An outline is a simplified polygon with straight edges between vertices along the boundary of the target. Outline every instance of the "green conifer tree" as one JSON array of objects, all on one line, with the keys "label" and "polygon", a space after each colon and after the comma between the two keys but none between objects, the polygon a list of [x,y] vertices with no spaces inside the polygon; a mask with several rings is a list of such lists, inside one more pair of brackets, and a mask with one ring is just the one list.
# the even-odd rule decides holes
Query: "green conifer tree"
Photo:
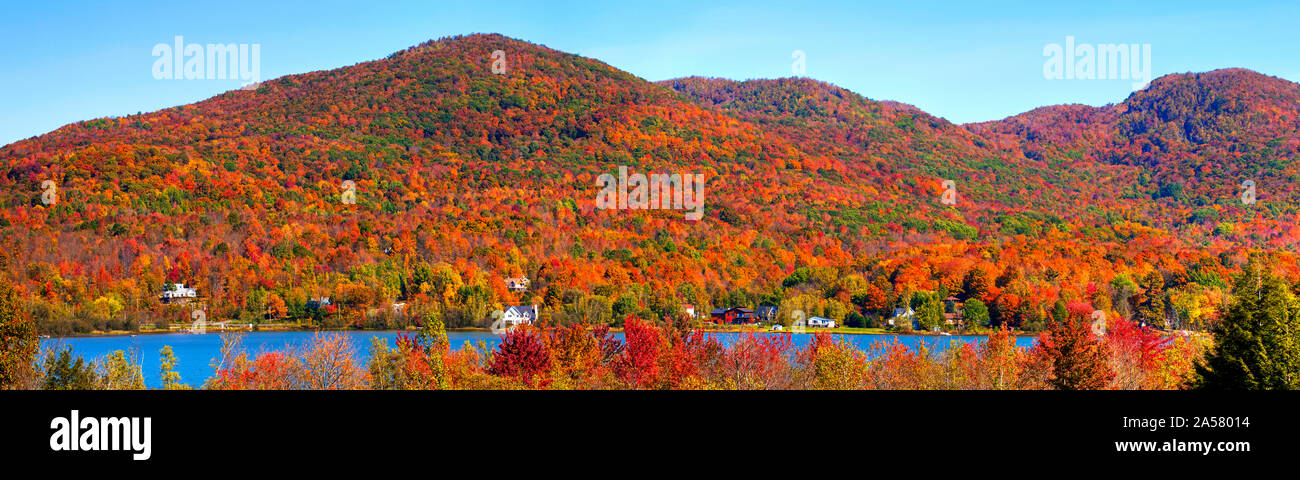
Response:
[{"label": "green conifer tree", "polygon": [[1285,281],[1264,271],[1259,260],[1252,260],[1235,283],[1233,296],[1223,313],[1223,319],[1215,330],[1215,346],[1205,360],[1197,365],[1198,388],[1218,390],[1290,390],[1300,388],[1300,303]]}]

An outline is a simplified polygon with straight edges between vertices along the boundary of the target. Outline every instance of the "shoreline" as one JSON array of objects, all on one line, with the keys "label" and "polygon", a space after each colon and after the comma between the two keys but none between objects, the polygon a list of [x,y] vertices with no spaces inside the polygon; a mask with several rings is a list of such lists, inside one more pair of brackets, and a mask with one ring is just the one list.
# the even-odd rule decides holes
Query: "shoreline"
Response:
[{"label": "shoreline", "polygon": [[[419,333],[419,328],[385,329],[313,328],[259,328],[255,330],[246,328],[217,328],[209,327],[205,333],[272,333],[295,332],[385,332],[408,332]],[[182,329],[174,330],[155,330],[95,332],[65,335],[39,335],[39,340],[51,340],[67,338],[120,337],[126,336],[180,334],[190,334],[191,332]],[[490,329],[472,327],[474,328],[455,328],[445,330],[449,332],[486,332]]]},{"label": "shoreline", "polygon": [[[797,334],[810,334],[826,332],[836,335],[893,335],[916,336],[930,336],[937,337],[952,336],[957,337],[961,336],[968,337],[974,336],[987,337],[990,332],[967,332],[955,333],[951,332],[943,333],[919,331],[903,332],[891,332],[878,328],[846,328],[808,328],[803,332]],[[730,329],[708,328],[701,328],[698,330],[709,333],[785,333],[796,334],[789,330],[779,330],[775,331],[761,328],[734,328]],[[1012,331],[1012,337],[1037,337],[1040,332],[1022,332]]]},{"label": "shoreline", "polygon": [[[706,333],[756,333],[767,334],[778,333],[799,334],[803,335],[826,332],[836,335],[893,335],[941,337],[948,336],[973,336],[986,337],[990,332],[971,332],[943,334],[932,332],[913,331],[909,333],[899,332],[890,332],[877,328],[866,329],[848,328],[807,328],[805,332],[797,333],[787,330],[774,331],[757,327],[719,328],[715,327],[700,327],[696,330]],[[379,330],[373,329],[278,327],[244,328],[217,328],[209,327],[205,333],[269,333],[292,332],[405,332],[418,333],[420,329],[412,327],[393,330],[387,329]],[[54,340],[67,338],[116,337],[146,335],[182,334],[191,333],[183,329],[171,330],[155,330],[98,332],[64,335],[40,335],[39,340]],[[446,328],[447,333],[457,332],[461,333],[490,332],[490,329],[477,327]],[[1039,333],[1012,331],[1012,337],[1036,337]],[[611,328],[610,332],[622,332],[623,328]]]}]

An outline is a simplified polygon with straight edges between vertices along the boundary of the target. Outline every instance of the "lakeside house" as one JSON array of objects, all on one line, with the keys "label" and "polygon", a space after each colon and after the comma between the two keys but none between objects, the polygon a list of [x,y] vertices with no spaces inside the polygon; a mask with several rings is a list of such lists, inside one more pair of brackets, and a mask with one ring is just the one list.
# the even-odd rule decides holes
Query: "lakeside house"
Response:
[{"label": "lakeside house", "polygon": [[710,319],[713,323],[726,324],[752,324],[757,323],[757,317],[752,309],[742,307],[733,307],[729,308],[724,308],[714,309],[710,314]]},{"label": "lakeside house", "polygon": [[184,304],[190,302],[198,297],[196,289],[192,288],[187,288],[183,283],[173,284],[171,290],[164,289],[161,293],[159,298],[162,303],[171,304]]},{"label": "lakeside house", "polygon": [[321,309],[327,306],[331,305],[331,301],[330,297],[314,297],[310,299],[305,303],[306,309],[310,310],[314,310]]},{"label": "lakeside house", "polygon": [[962,319],[963,303],[956,296],[948,296],[944,301],[944,314],[945,324],[952,325],[956,325],[960,323]]},{"label": "lakeside house", "polygon": [[907,325],[916,328],[915,323],[915,313],[913,309],[909,307],[905,308],[895,308],[892,316],[887,321],[888,325],[902,327],[900,326]]},{"label": "lakeside house", "polygon": [[501,320],[505,326],[515,326],[523,324],[527,324],[531,325],[538,317],[538,309],[536,305],[529,306],[507,306],[503,313]]},{"label": "lakeside house", "polygon": [[823,317],[814,316],[807,320],[807,327],[836,328],[837,324],[836,324],[835,320]]},{"label": "lakeside house", "polygon": [[530,282],[528,278],[524,277],[514,277],[512,278],[506,278],[505,281],[507,289],[513,292],[525,292],[529,287]]},{"label": "lakeside house", "polygon": [[776,323],[777,321],[778,307],[769,305],[760,305],[756,311],[756,315],[759,321],[765,323]]},{"label": "lakeside house", "polygon": [[390,314],[395,317],[403,317],[406,315],[408,303],[402,302],[393,302],[387,309],[382,307],[376,308],[371,308],[366,310],[366,316],[369,318],[373,318],[385,314]]},{"label": "lakeside house", "polygon": [[692,319],[696,319],[696,312],[694,304],[682,304],[681,307],[683,312],[688,318]]}]

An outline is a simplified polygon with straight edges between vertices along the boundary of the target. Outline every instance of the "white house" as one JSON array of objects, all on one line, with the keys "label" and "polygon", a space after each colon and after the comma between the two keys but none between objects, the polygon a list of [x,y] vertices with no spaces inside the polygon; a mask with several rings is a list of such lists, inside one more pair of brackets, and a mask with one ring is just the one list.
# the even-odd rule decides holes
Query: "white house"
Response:
[{"label": "white house", "polygon": [[197,298],[197,289],[185,287],[183,283],[174,284],[173,290],[165,290],[161,293],[160,298],[163,303],[187,302],[192,299]]},{"label": "white house", "polygon": [[506,278],[505,281],[507,287],[510,291],[519,292],[527,291],[530,282],[528,278],[524,277],[518,277],[516,278]]},{"label": "white house", "polygon": [[835,328],[836,324],[835,320],[827,318],[814,316],[807,320],[807,325],[810,327]]},{"label": "white house", "polygon": [[504,325],[509,326],[516,326],[522,324],[531,324],[537,319],[538,311],[536,304],[531,306],[507,306],[501,318]]},{"label": "white house", "polygon": [[915,312],[909,307],[907,308],[897,308],[895,309],[892,317],[888,319],[888,324],[892,326],[912,325],[915,317]]}]

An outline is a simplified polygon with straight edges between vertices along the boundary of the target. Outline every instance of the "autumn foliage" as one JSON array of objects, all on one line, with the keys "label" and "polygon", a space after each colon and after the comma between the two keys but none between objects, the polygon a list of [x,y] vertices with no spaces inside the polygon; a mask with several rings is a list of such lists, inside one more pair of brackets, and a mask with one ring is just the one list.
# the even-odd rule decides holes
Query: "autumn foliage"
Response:
[{"label": "autumn foliage", "polygon": [[[1300,279],[1292,247],[1300,237],[1289,156],[1298,152],[1296,84],[1252,72],[1231,70],[1163,77],[1118,105],[1049,107],[995,122],[959,126],[902,103],[873,100],[812,79],[734,81],[693,77],[651,84],[597,61],[496,35],[472,35],[430,41],[373,62],[269,80],[254,90],[230,92],[192,105],[124,117],[89,120],[0,148],[0,262],[21,306],[44,334],[159,328],[190,321],[190,310],[157,301],[164,285],[180,282],[199,289],[211,320],[390,329],[414,326],[423,312],[440,311],[449,327],[489,327],[488,313],[507,305],[540,304],[555,323],[619,324],[629,314],[648,319],[677,315],[684,303],[707,309],[774,302],[814,315],[879,322],[900,304],[942,293],[988,305],[988,325],[1041,332],[1054,302],[1086,301],[1109,314],[1175,330],[1210,330],[1249,249],[1268,251],[1290,281]],[[693,172],[709,178],[705,219],[690,223],[669,212],[595,210],[595,177],[621,165],[638,172]],[[1258,171],[1258,205],[1239,201],[1242,177]],[[486,66],[487,52],[508,51],[510,73],[494,76]],[[955,207],[936,201],[949,178],[960,185]],[[503,279],[522,276],[533,280],[526,293],[506,290]],[[43,204],[41,184],[56,183],[59,202]],[[344,181],[355,186],[356,203],[342,203]]]},{"label": "autumn foliage", "polygon": [[[1300,84],[1240,69],[1164,76],[1114,106],[1049,106],[997,121],[960,126],[903,103],[876,100],[808,78],[742,81],[694,77],[651,83],[594,60],[499,35],[469,35],[429,41],[372,62],[278,78],[185,106],[134,115],[83,121],[0,149],[0,281],[10,286],[16,329],[58,335],[155,329],[192,321],[194,306],[163,303],[158,295],[178,282],[197,289],[208,320],[314,328],[401,329],[429,325],[490,328],[493,312],[514,305],[539,305],[539,329],[511,332],[497,348],[452,346],[422,337],[372,347],[369,372],[352,370],[340,359],[345,346],[323,339],[316,350],[233,355],[214,381],[220,388],[731,388],[1178,388],[1201,347],[1189,332],[1213,332],[1249,254],[1263,254],[1282,283],[1299,282],[1300,196],[1294,159],[1300,152]],[[934,354],[889,344],[858,352],[828,338],[800,350],[784,335],[753,334],[724,345],[679,320],[686,304],[703,313],[715,308],[776,306],[783,325],[797,312],[881,329],[897,308],[920,311],[926,329],[988,333],[988,342]],[[695,173],[708,179],[704,219],[685,222],[679,212],[595,208],[596,178],[624,166],[638,173]],[[1084,305],[1107,316],[1111,330],[1103,341],[1057,314]],[[1040,346],[1025,352],[1006,346],[1012,334],[1042,333]],[[974,307],[950,323],[942,301],[951,296]],[[495,50],[506,52],[510,71],[496,76],[487,61]],[[528,277],[524,291],[507,288],[505,278]],[[956,204],[941,202],[950,181],[956,186]],[[44,201],[46,181],[56,186],[58,202]],[[25,366],[5,358],[0,375]],[[1257,188],[1246,202],[1244,180]]]},{"label": "autumn foliage", "polygon": [[548,371],[550,366],[550,355],[540,333],[530,328],[520,328],[508,331],[503,335],[498,348],[491,358],[489,372],[494,375],[513,379],[529,386],[545,386],[545,381],[537,382],[536,377]]},{"label": "autumn foliage", "polygon": [[216,374],[207,381],[206,388],[228,390],[262,389],[280,390],[295,389],[322,390],[357,389],[366,387],[367,382],[363,367],[355,361],[356,353],[346,336],[338,334],[318,334],[304,345],[292,346],[280,351],[263,352],[251,357],[240,345],[242,339],[237,335],[225,337],[221,361],[215,366]]},{"label": "autumn foliage", "polygon": [[[791,334],[745,333],[723,342],[709,333],[629,317],[623,341],[612,336],[606,328],[577,325],[548,328],[520,328],[506,332],[486,362],[451,362],[446,375],[454,379],[445,388],[642,389],[1183,389],[1191,378],[1192,364],[1184,355],[1194,357],[1200,351],[1180,346],[1189,340],[1162,338],[1150,330],[1120,323],[1116,333],[1098,337],[1085,327],[1078,330],[1076,322],[1060,322],[1032,348],[1017,347],[1009,329],[999,328],[979,342],[960,342],[941,352],[911,348],[885,340],[864,351],[827,332],[815,333],[803,348],[794,348]],[[413,374],[388,371],[410,369],[404,365],[421,365],[422,348],[398,348],[418,357],[403,364],[372,357],[371,380]],[[477,348],[466,344],[458,354],[478,358]]]}]

